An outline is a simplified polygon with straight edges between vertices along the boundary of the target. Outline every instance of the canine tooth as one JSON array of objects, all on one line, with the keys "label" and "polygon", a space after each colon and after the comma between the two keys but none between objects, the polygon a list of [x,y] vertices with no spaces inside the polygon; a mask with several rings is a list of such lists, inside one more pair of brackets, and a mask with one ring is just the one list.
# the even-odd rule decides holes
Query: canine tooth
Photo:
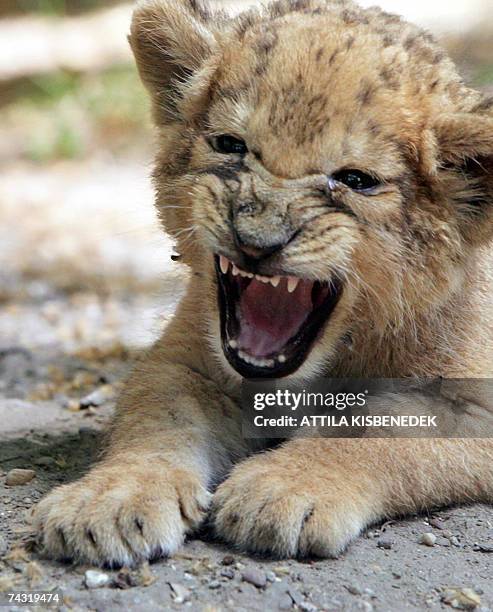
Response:
[{"label": "canine tooth", "polygon": [[239,274],[239,270],[233,263],[232,268],[232,272],[233,276],[237,276]]},{"label": "canine tooth", "polygon": [[280,282],[281,278],[280,276],[270,277],[270,282],[273,287],[278,287],[278,286]]},{"label": "canine tooth", "polygon": [[229,346],[233,349],[237,349],[238,345],[237,341],[233,340],[229,340]]},{"label": "canine tooth", "polygon": [[284,354],[280,354],[277,359],[280,363],[284,363],[286,362],[286,358]]},{"label": "canine tooth", "polygon": [[288,277],[287,288],[289,293],[293,293],[296,289],[299,283],[300,279],[295,277]]},{"label": "canine tooth", "polygon": [[222,255],[220,255],[220,268],[223,274],[227,274],[229,267],[229,260],[225,257]]}]

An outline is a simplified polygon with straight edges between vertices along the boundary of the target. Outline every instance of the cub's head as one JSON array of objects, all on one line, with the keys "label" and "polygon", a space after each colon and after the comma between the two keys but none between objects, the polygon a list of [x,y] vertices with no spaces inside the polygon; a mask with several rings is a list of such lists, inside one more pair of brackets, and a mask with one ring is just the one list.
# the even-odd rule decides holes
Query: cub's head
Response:
[{"label": "cub's head", "polygon": [[142,78],[151,95],[160,151],[154,173],[158,210],[166,230],[176,238],[181,253],[204,285],[204,309],[216,347],[238,373],[246,377],[308,375],[340,360],[350,342],[380,342],[384,338],[409,338],[423,320],[434,317],[464,289],[477,253],[493,236],[493,106],[463,85],[452,64],[428,34],[378,9],[363,10],[344,0],[281,0],[233,18],[214,12],[197,0],[146,0],[136,8],[130,39]]}]

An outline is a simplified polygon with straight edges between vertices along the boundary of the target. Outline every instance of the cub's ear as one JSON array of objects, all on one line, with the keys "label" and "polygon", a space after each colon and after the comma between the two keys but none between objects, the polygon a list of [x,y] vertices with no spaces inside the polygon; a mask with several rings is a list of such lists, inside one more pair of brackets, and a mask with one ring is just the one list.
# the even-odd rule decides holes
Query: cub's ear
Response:
[{"label": "cub's ear", "polygon": [[435,131],[438,148],[439,161],[446,183],[446,196],[451,198],[457,209],[462,221],[462,226],[467,238],[476,243],[483,243],[493,239],[493,99],[485,100],[470,112],[447,115],[441,118],[435,126]]},{"label": "cub's ear", "polygon": [[165,122],[180,120],[177,108],[182,91],[211,55],[216,47],[216,41],[210,26],[212,15],[207,6],[199,0],[143,0],[138,3],[133,15],[129,39],[137,64],[141,79],[152,95],[155,117],[158,122]]}]

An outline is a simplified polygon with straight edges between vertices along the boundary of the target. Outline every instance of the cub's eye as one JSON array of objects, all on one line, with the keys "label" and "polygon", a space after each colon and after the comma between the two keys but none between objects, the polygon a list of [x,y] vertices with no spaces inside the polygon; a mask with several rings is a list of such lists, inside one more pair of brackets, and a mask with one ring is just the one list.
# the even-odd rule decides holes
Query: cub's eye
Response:
[{"label": "cub's eye", "polygon": [[354,169],[349,169],[347,170],[342,170],[333,175],[333,179],[345,185],[355,191],[364,191],[372,189],[380,185],[380,181],[374,177],[361,171]]},{"label": "cub's eye", "polygon": [[212,138],[210,142],[213,148],[218,152],[224,154],[232,154],[245,155],[248,151],[246,143],[242,140],[230,135],[221,135]]}]

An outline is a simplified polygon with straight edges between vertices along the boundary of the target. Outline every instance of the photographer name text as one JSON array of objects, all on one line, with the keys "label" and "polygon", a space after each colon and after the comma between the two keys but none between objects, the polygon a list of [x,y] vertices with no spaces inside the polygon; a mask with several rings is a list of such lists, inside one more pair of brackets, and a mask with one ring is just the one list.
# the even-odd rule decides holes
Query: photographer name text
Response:
[{"label": "photographer name text", "polygon": [[254,419],[254,425],[257,427],[429,427],[437,427],[436,416],[426,416],[404,415],[393,416],[389,415],[354,415],[348,418],[344,415],[317,415],[305,416],[299,419],[297,417],[285,415],[279,417],[273,418],[262,415],[257,415]]}]

